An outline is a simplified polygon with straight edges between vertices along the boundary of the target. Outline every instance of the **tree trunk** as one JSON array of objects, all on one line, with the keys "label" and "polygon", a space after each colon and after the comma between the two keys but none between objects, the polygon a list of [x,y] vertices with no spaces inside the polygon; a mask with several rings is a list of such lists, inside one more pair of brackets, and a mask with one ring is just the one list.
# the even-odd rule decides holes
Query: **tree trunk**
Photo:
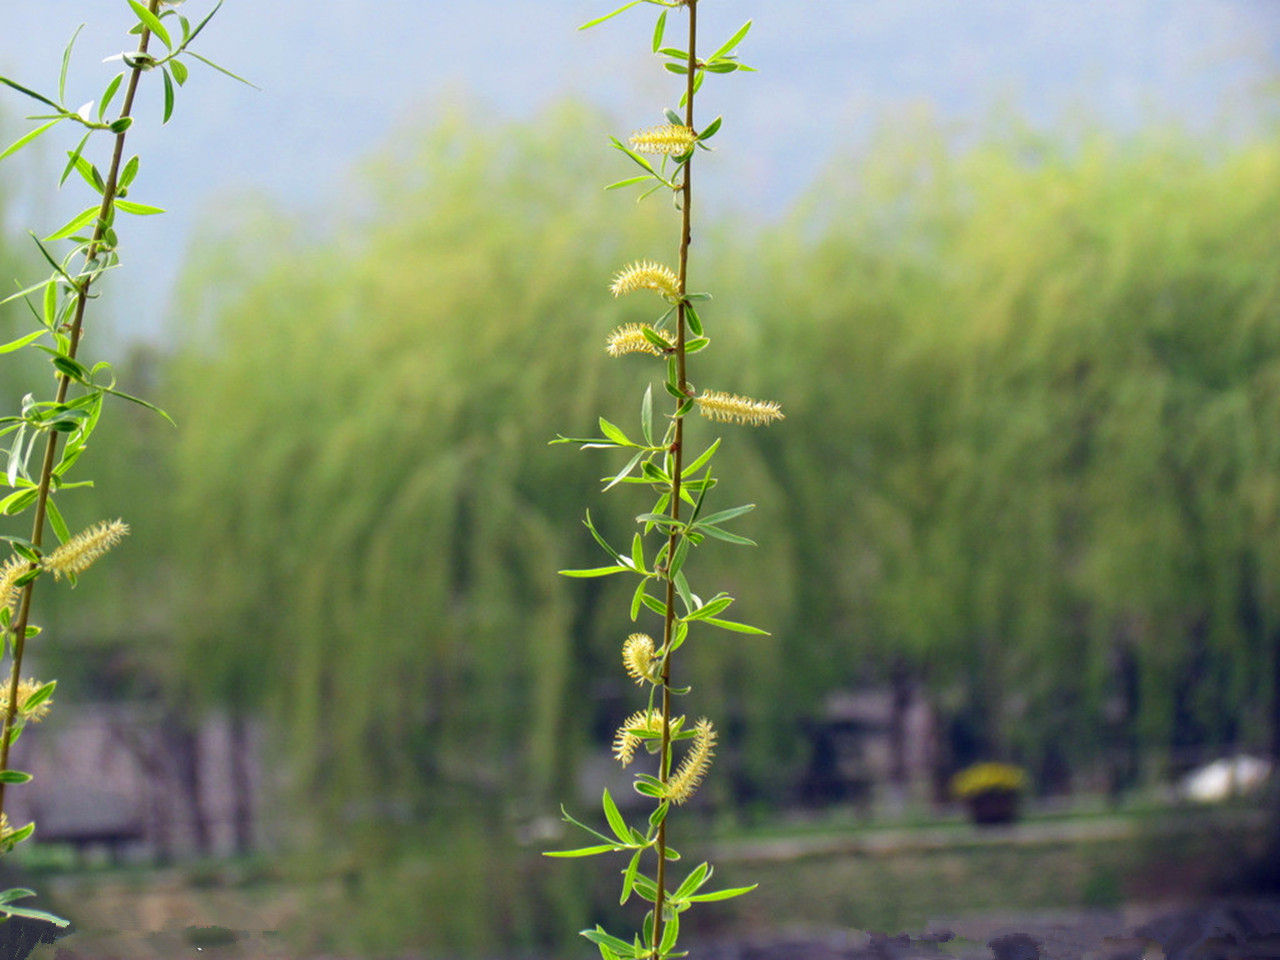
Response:
[{"label": "tree trunk", "polygon": [[238,708],[231,713],[229,730],[230,746],[230,774],[233,802],[233,825],[235,849],[238,854],[248,854],[253,848],[253,794],[254,786],[250,761],[250,746],[248,726],[244,714]]}]

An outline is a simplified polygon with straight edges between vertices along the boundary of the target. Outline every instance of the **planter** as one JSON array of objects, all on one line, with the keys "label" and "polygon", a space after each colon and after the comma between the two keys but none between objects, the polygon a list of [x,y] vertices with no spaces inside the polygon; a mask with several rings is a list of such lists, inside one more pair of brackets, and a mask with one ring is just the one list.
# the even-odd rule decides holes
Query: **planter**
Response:
[{"label": "planter", "polygon": [[1019,792],[1011,790],[987,790],[965,798],[965,802],[972,822],[978,825],[994,825],[1012,823],[1018,819],[1020,798]]}]

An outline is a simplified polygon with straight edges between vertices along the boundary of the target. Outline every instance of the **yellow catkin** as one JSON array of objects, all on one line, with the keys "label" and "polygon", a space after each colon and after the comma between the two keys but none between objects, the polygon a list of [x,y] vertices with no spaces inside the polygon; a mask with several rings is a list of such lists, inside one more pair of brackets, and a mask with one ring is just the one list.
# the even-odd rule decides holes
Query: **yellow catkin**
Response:
[{"label": "yellow catkin", "polygon": [[641,289],[654,290],[670,300],[678,300],[680,296],[678,276],[670,268],[652,261],[637,261],[622,268],[615,276],[611,284],[610,289],[614,297],[620,297]]},{"label": "yellow catkin", "polygon": [[696,400],[700,412],[709,419],[724,422],[733,422],[756,426],[765,425],[785,418],[777,402],[761,401],[717,391],[704,391]]},{"label": "yellow catkin", "polygon": [[622,659],[627,673],[638,685],[645,681],[656,682],[654,656],[655,649],[653,639],[647,635],[633,632],[624,642],[622,650]]},{"label": "yellow catkin", "polygon": [[24,573],[28,566],[27,562],[16,556],[11,556],[0,568],[0,610],[8,611],[11,615],[14,610],[19,593],[18,589],[15,585],[15,581]]},{"label": "yellow catkin", "polygon": [[694,793],[708,770],[713,757],[716,740],[716,733],[710,721],[702,717],[695,726],[696,735],[692,746],[668,782],[668,797],[673,803],[681,804],[688,800]]},{"label": "yellow catkin", "polygon": [[665,124],[632,135],[629,139],[632,148],[638,152],[643,153],[679,156],[689,152],[697,141],[696,133],[687,126],[676,124]]},{"label": "yellow catkin", "polygon": [[628,324],[619,327],[610,334],[606,342],[606,349],[609,356],[616,357],[631,353],[645,353],[655,356],[661,356],[663,352],[644,335],[644,330],[648,329],[669,344],[669,349],[674,349],[675,345],[666,334],[646,325],[638,324]]},{"label": "yellow catkin", "polygon": [[662,714],[656,710],[642,710],[633,714],[625,720],[616,733],[613,745],[614,756],[625,767],[633,760],[635,751],[643,740],[642,734],[660,735],[662,728]]},{"label": "yellow catkin", "polygon": [[[32,679],[20,680],[17,699],[20,713],[23,703],[43,686],[42,682]],[[48,714],[53,701],[51,697],[23,714],[28,721],[35,723],[41,721]],[[8,713],[9,705],[8,690],[6,685],[5,689],[0,691],[0,718]]]},{"label": "yellow catkin", "polygon": [[59,579],[64,575],[76,575],[87,569],[94,561],[107,552],[129,532],[129,526],[120,520],[115,520],[94,525],[68,540],[45,557],[42,565]]}]

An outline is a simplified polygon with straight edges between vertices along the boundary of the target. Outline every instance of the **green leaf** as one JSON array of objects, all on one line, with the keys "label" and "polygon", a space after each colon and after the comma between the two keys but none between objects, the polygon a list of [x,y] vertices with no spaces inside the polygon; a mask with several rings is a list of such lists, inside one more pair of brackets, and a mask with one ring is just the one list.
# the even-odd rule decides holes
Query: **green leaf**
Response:
[{"label": "green leaf", "polygon": [[[7,838],[8,844],[17,844],[28,838],[34,831],[36,825],[32,821],[16,831]],[[42,919],[47,916],[52,916],[39,911],[9,906],[4,909],[12,915],[32,916],[37,919]]]},{"label": "green leaf", "polygon": [[21,137],[2,152],[0,152],[0,161],[20,150],[52,127],[59,123],[62,118],[58,118],[50,121],[31,131]]},{"label": "green leaf", "polygon": [[183,23],[184,35],[187,42],[194,40],[205,27],[219,11],[225,0],[218,0],[218,2],[202,20],[197,25],[193,30],[188,31],[188,25],[185,18],[180,18]]},{"label": "green leaf", "polygon": [[131,127],[133,122],[133,118],[129,116],[125,116],[117,119],[109,124],[109,128],[111,132],[118,135],[123,133]]},{"label": "green leaf", "polygon": [[588,509],[585,515],[584,524],[598,544],[619,564],[626,568],[626,566],[620,554],[609,545],[598,532],[595,527]]},{"label": "green leaf", "polygon": [[29,712],[49,699],[55,691],[57,684],[57,680],[47,682],[31,694],[21,703],[20,708],[24,713]]},{"label": "green leaf", "polygon": [[605,787],[602,798],[602,805],[607,821],[617,837],[625,844],[631,843],[630,834],[625,821],[612,798],[607,788]]},{"label": "green leaf", "polygon": [[14,516],[20,513],[38,498],[38,489],[30,488],[17,491],[0,500],[0,514],[8,516]]},{"label": "green leaf", "polygon": [[58,319],[57,302],[58,293],[56,279],[51,277],[46,285],[42,301],[42,308],[43,312],[41,318],[46,327],[50,329],[55,327]]},{"label": "green leaf", "polygon": [[27,541],[18,541],[14,540],[10,542],[14,552],[24,559],[32,563],[39,563],[41,556],[39,552],[32,544]]},{"label": "green leaf", "polygon": [[637,571],[644,573],[646,570],[641,533],[634,533],[631,556],[634,567]]},{"label": "green leaf", "polygon": [[59,80],[58,96],[60,101],[65,99],[65,91],[67,75],[72,52],[75,43],[78,36],[86,24],[81,23],[76,29],[64,50]]},{"label": "green leaf", "polygon": [[137,203],[130,201],[117,199],[115,202],[116,207],[127,213],[145,216],[165,213],[164,209],[158,207]]},{"label": "green leaf", "polygon": [[642,401],[641,412],[641,419],[642,433],[648,446],[653,446],[653,412],[652,383],[646,386]]},{"label": "green leaf", "polygon": [[711,877],[713,870],[709,863],[704,861],[694,868],[671,896],[673,900],[682,900],[694,893]]},{"label": "green leaf", "polygon": [[164,43],[167,49],[172,50],[173,46],[169,33],[159,18],[144,5],[136,0],[127,0],[143,24]]},{"label": "green leaf", "polygon": [[645,450],[638,450],[622,468],[622,469],[609,480],[602,492],[607,491],[629,476],[640,460],[645,454]]},{"label": "green leaf", "polygon": [[609,184],[603,189],[612,190],[622,188],[652,179],[652,175],[647,174],[629,178]]},{"label": "green leaf", "polygon": [[138,155],[134,155],[126,162],[118,178],[117,189],[127,189],[133,182],[138,172],[140,163]]},{"label": "green leaf", "polygon": [[0,354],[10,353],[20,349],[24,346],[47,334],[48,330],[39,330],[15,340],[0,346]]},{"label": "green leaf", "polygon": [[644,596],[649,577],[644,577],[638,584],[634,592],[630,608],[630,618],[632,622],[636,621],[638,617],[640,607]]},{"label": "green leaf", "polygon": [[660,616],[666,616],[666,605],[661,601],[646,594],[641,595],[641,600],[644,605]]},{"label": "green leaf", "polygon": [[56,353],[51,360],[53,365],[61,374],[69,379],[85,384],[89,378],[89,370],[76,359]]},{"label": "green leaf", "polygon": [[120,390],[106,387],[97,387],[101,392],[143,407],[158,415],[176,429],[177,425],[171,416],[163,409],[145,400]]},{"label": "green leaf", "polygon": [[81,155],[73,159],[75,169],[92,189],[100,195],[105,192],[105,184],[97,168]]},{"label": "green leaf", "polygon": [[48,512],[51,525],[60,543],[64,543],[71,538],[68,527],[62,515],[53,498],[46,499],[46,507]]},{"label": "green leaf", "polygon": [[[188,50],[189,55],[199,60],[212,68],[237,81],[255,89],[260,89],[256,85],[194,51]],[[196,29],[198,30],[203,27],[208,18]],[[221,1],[218,6],[221,7]]]},{"label": "green leaf", "polygon": [[616,9],[612,12],[583,24],[577,29],[581,30],[585,30],[604,22],[638,5],[644,0],[631,0],[631,1]]},{"label": "green leaf", "polygon": [[101,123],[103,119],[110,103],[119,89],[124,77],[124,73],[119,73],[111,80],[105,89],[99,103],[98,114],[98,118]]},{"label": "green leaf", "polygon": [[605,576],[628,571],[632,568],[622,565],[583,569],[567,569],[556,571],[560,575],[575,578],[589,578]]},{"label": "green leaf", "polygon": [[621,849],[614,844],[604,844],[562,851],[543,851],[544,856],[560,858],[574,858],[592,856]]},{"label": "green leaf", "polygon": [[713,61],[729,53],[746,37],[752,26],[752,21],[750,19],[719,48],[706,59],[709,61]]},{"label": "green leaf", "polygon": [[716,526],[703,523],[698,525],[696,529],[700,532],[725,542],[746,546],[758,546],[757,542],[749,538],[728,532]]},{"label": "green leaf", "polygon": [[189,75],[189,69],[182,61],[174,59],[168,65],[172,72],[174,80],[181,86],[184,85]]},{"label": "green leaf", "polygon": [[689,629],[687,622],[681,621],[675,625],[670,653],[676,651],[683,645],[687,638]]},{"label": "green leaf", "polygon": [[667,10],[664,9],[659,15],[656,23],[652,40],[652,49],[656,53],[661,46],[666,24]]},{"label": "green leaf", "polygon": [[598,418],[599,427],[604,435],[615,443],[622,446],[635,446],[621,429],[603,417]]},{"label": "green leaf", "polygon": [[689,902],[707,902],[723,900],[743,895],[752,891],[757,888],[758,884],[754,884],[744,887],[730,888],[705,894],[696,894],[688,897]]},{"label": "green leaf", "polygon": [[678,913],[674,913],[666,920],[663,930],[659,950],[659,955],[664,956],[670,953],[677,941],[680,922]]},{"label": "green leaf", "polygon": [[625,154],[654,177],[659,179],[664,183],[668,182],[658,174],[658,172],[646,158],[629,148],[616,138],[612,137],[610,139],[613,146]]},{"label": "green leaf", "polygon": [[0,82],[23,94],[47,105],[61,112],[63,109],[59,104],[15,82],[4,77],[0,76]]},{"label": "green leaf", "polygon": [[[10,916],[22,917],[52,923],[60,927],[67,927],[70,921],[48,912],[32,908],[5,905],[0,907],[0,911]],[[34,824],[29,824],[27,832],[19,831],[13,835],[14,841],[24,839],[34,831]]]},{"label": "green leaf", "polygon": [[25,888],[11,888],[0,892],[0,904],[7,904],[15,900],[33,897],[37,895],[35,891]]},{"label": "green leaf", "polygon": [[15,784],[26,783],[32,779],[32,774],[16,770],[2,770],[0,773],[0,783],[11,783]]},{"label": "green leaf", "polygon": [[685,316],[691,332],[696,336],[702,336],[704,332],[700,318],[692,304],[686,301],[684,305]]},{"label": "green leaf", "polygon": [[162,125],[167,123],[172,116],[174,105],[174,86],[170,75],[167,69],[162,69],[163,89],[163,112]]},{"label": "green leaf", "polygon": [[683,619],[690,620],[704,619],[708,617],[712,617],[728,608],[734,601],[733,597],[723,596],[710,601],[690,614]]},{"label": "green leaf", "polygon": [[722,510],[705,517],[701,521],[702,524],[719,524],[753,511],[757,506],[753,503]]},{"label": "green leaf", "polygon": [[85,133],[76,148],[68,154],[70,158],[59,179],[59,188],[63,185],[75,166],[75,161],[80,155],[90,136],[90,133]]},{"label": "green leaf", "polygon": [[576,827],[597,838],[607,844],[613,844],[610,839],[601,833],[581,822],[577,820],[569,814],[562,804],[560,808],[563,820],[568,823]]},{"label": "green leaf", "polygon": [[656,882],[651,878],[642,873],[638,872],[634,882],[634,887],[636,891],[643,899],[651,901],[655,899],[657,888]]},{"label": "green leaf", "polygon": [[713,457],[722,440],[718,438],[690,464],[683,470],[687,474],[695,473]]},{"label": "green leaf", "polygon": [[742,623],[708,617],[703,622],[719,627],[728,631],[756,635],[771,636],[768,632],[752,626]]},{"label": "green leaf", "polygon": [[46,243],[66,238],[76,234],[96,219],[100,210],[98,204],[84,210],[73,218],[62,227],[49,236],[45,238]]},{"label": "green leaf", "polygon": [[622,890],[619,901],[620,905],[625,905],[630,895],[635,878],[637,874],[639,863],[645,848],[636,849],[627,867],[623,872],[623,881]]},{"label": "green leaf", "polygon": [[723,116],[718,116],[698,135],[698,139],[704,141],[714,136],[721,127],[723,120]]}]

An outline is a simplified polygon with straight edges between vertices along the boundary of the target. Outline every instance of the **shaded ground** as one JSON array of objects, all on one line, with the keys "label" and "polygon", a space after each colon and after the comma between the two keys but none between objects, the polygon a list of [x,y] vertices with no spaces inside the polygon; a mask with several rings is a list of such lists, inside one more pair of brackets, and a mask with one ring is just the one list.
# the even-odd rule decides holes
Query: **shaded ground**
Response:
[{"label": "shaded ground", "polygon": [[[1212,817],[1026,823],[1003,830],[900,828],[722,841],[703,851],[718,863],[717,876],[726,886],[759,881],[762,887],[751,896],[717,905],[686,931],[694,960],[895,960],[919,957],[954,957],[990,960],[1133,960],[1280,957],[1280,901],[1210,899],[1206,894],[1236,860],[1258,845],[1260,826],[1236,813]],[[182,956],[224,960],[357,960],[361,943],[315,933],[358,907],[351,899],[352,886],[342,876],[318,877],[308,884],[288,881],[260,863],[160,870],[106,870],[43,876],[34,884],[47,899],[42,905],[71,916],[80,929],[52,944],[35,947],[33,960],[169,960]],[[449,951],[428,947],[433,904],[423,898],[417,928],[428,932],[414,951],[389,955],[401,960],[447,957]],[[585,944],[554,953],[586,959],[596,954]],[[407,878],[431,862],[394,866]],[[0,960],[17,960],[4,945],[0,940]],[[602,889],[614,886],[611,876],[601,877]]]}]

